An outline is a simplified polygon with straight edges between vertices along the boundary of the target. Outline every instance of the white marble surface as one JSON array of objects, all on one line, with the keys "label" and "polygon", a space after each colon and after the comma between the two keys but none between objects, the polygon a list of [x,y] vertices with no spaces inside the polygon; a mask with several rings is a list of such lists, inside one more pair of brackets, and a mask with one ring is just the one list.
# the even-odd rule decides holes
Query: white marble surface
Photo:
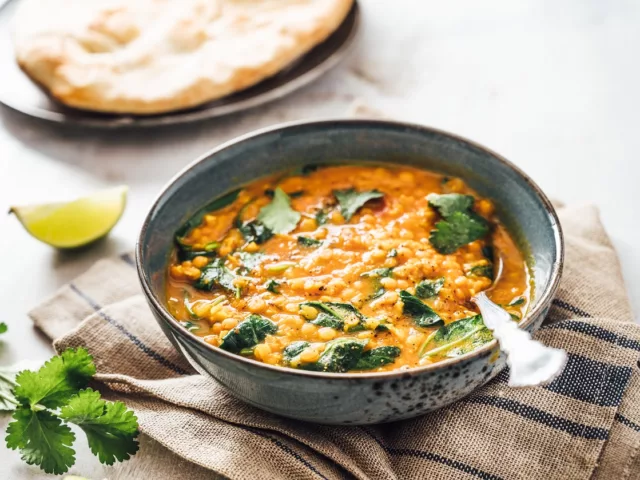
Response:
[{"label": "white marble surface", "polygon": [[[639,183],[640,71],[635,50],[640,43],[640,4],[636,1],[532,0],[508,1],[363,0],[364,24],[361,46],[348,62],[317,83],[265,109],[210,122],[168,130],[111,133],[70,130],[32,121],[2,109],[0,119],[0,210],[9,205],[73,197],[106,185],[125,183],[130,186],[130,201],[125,215],[108,240],[85,251],[73,254],[56,252],[29,237],[12,217],[0,216],[0,246],[2,270],[0,277],[0,318],[11,326],[0,345],[0,365],[23,359],[45,360],[52,352],[46,340],[33,329],[26,314],[29,309],[103,256],[131,249],[144,212],[160,187],[188,162],[237,130],[249,130],[277,121],[342,115],[357,98],[393,117],[421,123],[452,131],[487,145],[521,166],[552,197],[568,203],[595,203],[619,253],[636,314],[640,311],[640,257],[636,243],[640,234]],[[21,465],[17,454],[0,447],[0,478],[41,478],[39,470]],[[83,446],[73,472],[94,478],[116,478],[118,469],[103,469]]]}]

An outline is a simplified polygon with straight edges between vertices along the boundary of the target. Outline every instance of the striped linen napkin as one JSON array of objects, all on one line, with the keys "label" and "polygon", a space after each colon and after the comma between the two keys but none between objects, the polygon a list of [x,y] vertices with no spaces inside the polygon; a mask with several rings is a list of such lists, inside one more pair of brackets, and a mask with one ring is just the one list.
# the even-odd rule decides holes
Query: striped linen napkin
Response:
[{"label": "striped linen napkin", "polygon": [[52,339],[57,350],[85,345],[96,359],[99,386],[106,398],[122,401],[137,412],[142,433],[141,451],[130,461],[113,468],[110,478],[136,479],[155,478],[307,479],[426,479],[640,479],[640,326],[631,323],[632,316],[616,255],[593,207],[562,208],[559,212],[566,237],[566,263],[558,297],[536,338],[549,345],[567,350],[570,360],[563,374],[548,386],[514,390],[506,386],[506,372],[463,400],[422,417],[383,425],[339,427],[318,425],[282,418],[242,403],[209,378],[196,374],[165,338],[142,297],[131,255],[102,261],[32,311],[32,320]]}]

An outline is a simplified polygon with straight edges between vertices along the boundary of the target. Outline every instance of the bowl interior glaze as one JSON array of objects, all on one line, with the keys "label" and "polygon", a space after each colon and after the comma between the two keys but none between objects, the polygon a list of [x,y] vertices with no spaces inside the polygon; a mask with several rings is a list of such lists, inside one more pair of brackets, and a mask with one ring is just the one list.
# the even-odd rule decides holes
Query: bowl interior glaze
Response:
[{"label": "bowl interior glaze", "polygon": [[[529,315],[535,317],[542,307],[547,306],[559,280],[563,256],[562,235],[555,212],[547,198],[527,176],[503,158],[481,146],[457,136],[426,127],[386,121],[364,120],[330,120],[284,125],[244,136],[220,147],[202,157],[177,175],[156,200],[145,222],[139,240],[137,255],[142,282],[149,287],[152,302],[161,307],[167,320],[177,325],[165,308],[165,271],[173,242],[174,232],[198,209],[217,197],[261,177],[308,164],[389,163],[408,165],[463,178],[474,189],[495,202],[499,216],[514,236],[527,257],[535,285],[532,306],[521,325],[526,328]],[[193,335],[180,327],[185,336]]]}]

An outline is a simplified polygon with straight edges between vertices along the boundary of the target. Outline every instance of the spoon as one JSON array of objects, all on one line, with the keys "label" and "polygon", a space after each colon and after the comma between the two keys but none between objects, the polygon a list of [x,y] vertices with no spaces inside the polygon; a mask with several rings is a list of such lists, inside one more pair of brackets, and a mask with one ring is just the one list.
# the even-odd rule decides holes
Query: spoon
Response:
[{"label": "spoon", "polygon": [[[517,322],[513,321],[508,312],[490,300],[484,291],[470,299],[479,307],[486,327],[493,331],[494,337],[500,342],[500,347],[507,355],[507,363],[510,368],[509,386],[516,387],[522,387],[542,385],[549,383],[559,375],[566,364],[568,357],[564,350],[548,347],[533,339],[527,331],[518,327]],[[498,259],[495,280],[491,289],[495,286],[502,271],[502,262]]]}]

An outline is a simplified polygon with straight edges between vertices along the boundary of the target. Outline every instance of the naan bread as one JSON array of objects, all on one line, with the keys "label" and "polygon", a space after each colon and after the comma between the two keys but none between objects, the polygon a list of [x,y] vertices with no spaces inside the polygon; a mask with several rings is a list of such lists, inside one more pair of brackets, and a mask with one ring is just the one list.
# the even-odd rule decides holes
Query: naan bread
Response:
[{"label": "naan bread", "polygon": [[16,15],[14,37],[17,60],[23,70],[62,103],[82,109],[116,113],[151,114],[188,108],[225,96],[253,85],[281,70],[334,32],[348,13],[354,0],[22,0]]}]

